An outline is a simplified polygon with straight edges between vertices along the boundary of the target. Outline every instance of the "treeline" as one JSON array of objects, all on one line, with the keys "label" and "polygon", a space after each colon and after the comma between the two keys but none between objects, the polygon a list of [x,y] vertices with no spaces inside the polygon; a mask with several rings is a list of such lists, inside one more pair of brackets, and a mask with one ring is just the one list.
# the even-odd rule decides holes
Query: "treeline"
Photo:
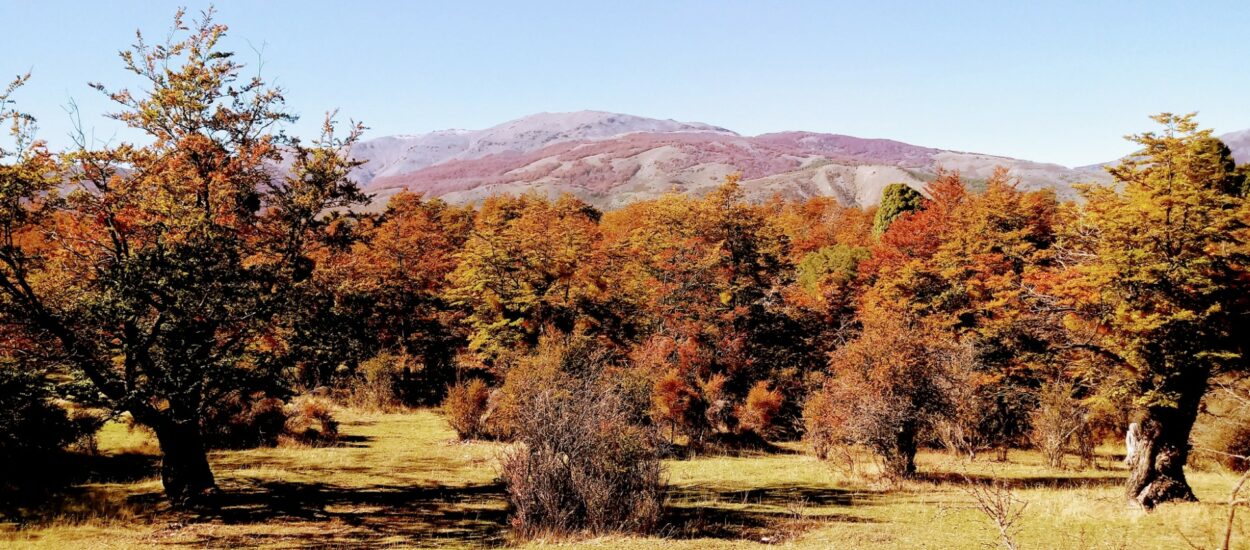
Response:
[{"label": "treeline", "polygon": [[[204,450],[214,444],[273,442],[297,393],[324,393],[368,407],[440,405],[461,435],[522,441],[505,460],[504,472],[522,528],[645,529],[654,524],[662,496],[657,460],[666,455],[769,446],[769,440],[807,438],[820,456],[845,457],[868,448],[890,475],[912,475],[918,447],[944,446],[969,456],[1027,446],[1040,448],[1056,466],[1071,452],[1090,460],[1094,445],[1137,421],[1141,430],[1127,494],[1145,506],[1194,497],[1184,478],[1191,431],[1208,388],[1245,370],[1250,308],[1247,169],[1235,167],[1228,149],[1189,116],[1159,115],[1161,130],[1134,136],[1142,152],[1111,168],[1114,186],[1082,188],[1079,202],[1060,203],[1051,191],[1022,191],[1004,170],[971,193],[957,173],[940,172],[921,193],[900,184],[887,187],[879,208],[846,207],[829,198],[748,204],[736,176],[703,198],[672,194],[604,213],[573,197],[495,196],[472,208],[401,192],[377,215],[359,212],[368,200],[352,180],[349,152],[362,127],[336,137],[332,119],[319,139],[307,144],[276,131],[289,120],[280,90],[240,76],[241,66],[217,47],[225,28],[208,19],[186,27],[160,47],[140,43],[122,59],[145,86],[139,91],[100,89],[118,104],[117,119],[148,136],[146,142],[53,153],[33,138],[33,121],[0,98],[17,140],[0,165],[0,314],[5,372],[56,374],[62,397],[127,414],[153,430],[161,446],[164,489],[176,504],[208,503],[217,489]],[[318,432],[334,431],[324,410],[304,413]]]}]

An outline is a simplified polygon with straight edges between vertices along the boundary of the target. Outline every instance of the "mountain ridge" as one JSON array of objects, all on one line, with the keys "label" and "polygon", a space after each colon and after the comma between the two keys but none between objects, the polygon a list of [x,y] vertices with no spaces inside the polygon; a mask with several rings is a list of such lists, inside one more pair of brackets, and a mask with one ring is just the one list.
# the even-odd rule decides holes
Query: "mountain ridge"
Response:
[{"label": "mountain ridge", "polygon": [[[728,173],[742,173],[745,193],[755,201],[778,195],[796,200],[828,195],[847,205],[868,206],[876,203],[885,185],[902,182],[920,190],[940,169],[959,171],[974,189],[1000,165],[1008,169],[1024,189],[1052,188],[1061,198],[1074,198],[1073,183],[1111,181],[1100,165],[1070,168],[1059,164],[915,145],[896,140],[804,131],[785,131],[746,136],[720,126],[600,111],[580,111],[568,113],[538,113],[479,130],[443,130],[417,135],[384,136],[359,143],[351,150],[354,157],[368,162],[353,174],[379,203],[403,188],[456,203],[478,203],[490,194],[536,192],[552,196],[569,192],[598,207],[608,209],[671,192],[702,194],[717,186]],[[1250,130],[1228,134],[1239,162],[1250,160]]]}]

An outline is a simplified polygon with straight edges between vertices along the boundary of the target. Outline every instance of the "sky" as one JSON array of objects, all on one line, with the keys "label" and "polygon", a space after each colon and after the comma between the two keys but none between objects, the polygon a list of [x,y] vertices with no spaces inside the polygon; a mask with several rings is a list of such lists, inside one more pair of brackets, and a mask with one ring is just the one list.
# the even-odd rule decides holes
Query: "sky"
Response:
[{"label": "sky", "polygon": [[[303,117],[290,131],[309,135],[328,109],[369,126],[366,138],[453,128],[480,129],[533,113],[590,109],[714,124],[748,135],[791,129],[894,139],[918,145],[995,154],[1077,166],[1114,159],[1133,150],[1122,136],[1151,129],[1151,113],[1199,111],[1199,122],[1219,133],[1250,128],[1250,6],[1246,0],[1196,2],[1026,1],[865,2],[760,0],[587,2],[583,1],[221,1],[215,3],[218,21],[231,27],[225,45],[271,82],[285,88],[289,108]],[[76,103],[85,129],[98,141],[128,139],[128,134],[104,116],[112,107],[88,82],[120,87],[130,83],[116,53],[132,43],[137,28],[153,41],[166,36],[177,4],[151,1],[68,2],[0,0],[0,78],[32,71],[32,81],[14,96],[20,108],[39,118],[40,136],[56,147],[68,146],[74,125],[66,106]],[[187,1],[188,10],[195,14],[210,4]]]}]

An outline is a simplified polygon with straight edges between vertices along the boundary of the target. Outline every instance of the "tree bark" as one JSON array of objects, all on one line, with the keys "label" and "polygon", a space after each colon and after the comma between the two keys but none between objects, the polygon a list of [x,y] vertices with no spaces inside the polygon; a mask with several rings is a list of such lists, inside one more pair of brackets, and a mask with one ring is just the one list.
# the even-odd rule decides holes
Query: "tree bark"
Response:
[{"label": "tree bark", "polygon": [[1181,399],[1177,407],[1152,407],[1147,410],[1140,426],[1126,487],[1127,497],[1148,510],[1164,502],[1193,501],[1197,500],[1185,477],[1184,469],[1190,449],[1189,436],[1197,416],[1200,394],[1197,398],[1189,397]]},{"label": "tree bark", "polygon": [[917,452],[916,427],[908,423],[898,429],[895,436],[894,448],[886,460],[886,467],[890,473],[899,477],[911,477],[916,473],[915,456]]},{"label": "tree bark", "polygon": [[200,507],[212,505],[218,492],[214,477],[209,464],[199,425],[196,421],[179,422],[171,420],[167,420],[158,424],[155,430],[162,453],[161,475],[165,493],[173,505],[179,507]]}]

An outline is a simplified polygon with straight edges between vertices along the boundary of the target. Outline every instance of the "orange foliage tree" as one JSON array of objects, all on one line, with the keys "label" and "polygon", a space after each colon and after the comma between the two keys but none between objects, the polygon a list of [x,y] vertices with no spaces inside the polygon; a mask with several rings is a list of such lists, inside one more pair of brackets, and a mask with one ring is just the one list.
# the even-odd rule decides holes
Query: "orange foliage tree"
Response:
[{"label": "orange foliage tree", "polygon": [[[199,504],[217,491],[205,453],[202,426],[208,408],[232,390],[261,383],[278,375],[267,358],[272,348],[271,322],[311,273],[308,245],[322,236],[325,210],[359,204],[364,198],[346,176],[355,165],[343,156],[358,134],[357,126],[346,139],[334,138],[329,119],[322,139],[310,146],[283,140],[274,128],[295,118],[284,111],[282,93],[259,80],[240,77],[241,66],[218,46],[226,27],[211,22],[211,11],[195,25],[185,26],[179,13],[170,41],[153,47],[142,40],[121,55],[127,69],[144,82],[147,90],[106,92],[121,111],[111,116],[147,136],[147,143],[81,150],[65,155],[66,170],[56,170],[39,147],[27,147],[0,190],[0,226],[5,244],[0,250],[0,289],[4,314],[38,340],[54,344],[47,351],[88,379],[109,404],[155,431],[162,454],[161,475],[166,494],[176,504]],[[275,171],[284,150],[289,152],[290,170]],[[74,182],[67,197],[60,192],[62,181]]]}]

